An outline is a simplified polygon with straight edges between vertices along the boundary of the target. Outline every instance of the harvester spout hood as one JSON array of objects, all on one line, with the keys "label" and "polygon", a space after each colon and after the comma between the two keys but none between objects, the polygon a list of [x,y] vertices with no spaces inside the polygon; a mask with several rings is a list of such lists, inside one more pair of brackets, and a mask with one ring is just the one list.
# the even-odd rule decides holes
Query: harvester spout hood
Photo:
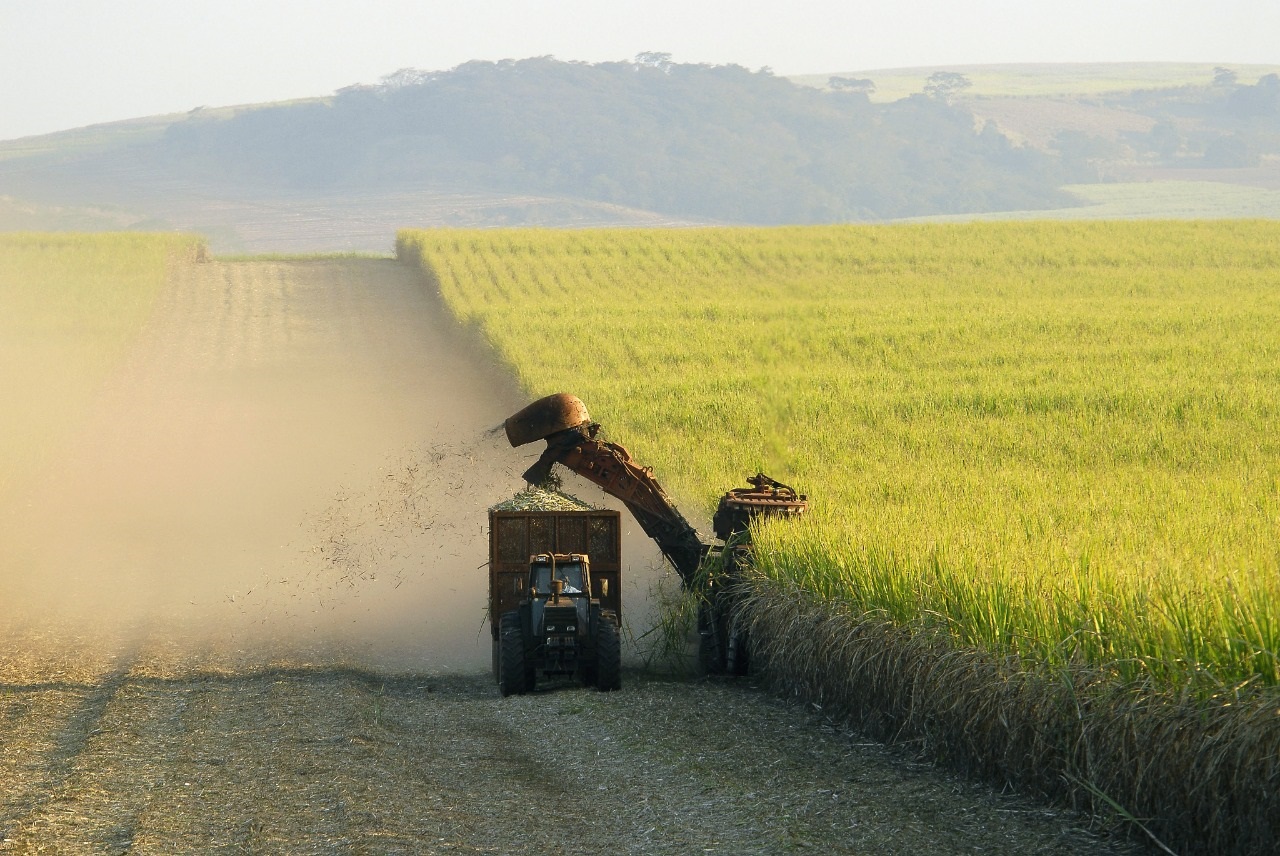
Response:
[{"label": "harvester spout hood", "polygon": [[504,425],[508,441],[515,448],[564,431],[588,425],[591,421],[585,405],[576,396],[566,393],[559,393],[539,399],[507,419]]}]

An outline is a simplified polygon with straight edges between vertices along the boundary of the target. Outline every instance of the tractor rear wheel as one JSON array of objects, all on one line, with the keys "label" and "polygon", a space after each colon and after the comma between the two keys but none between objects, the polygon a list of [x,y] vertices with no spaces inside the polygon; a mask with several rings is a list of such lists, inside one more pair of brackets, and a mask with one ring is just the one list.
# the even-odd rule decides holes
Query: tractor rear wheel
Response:
[{"label": "tractor rear wheel", "polygon": [[602,616],[597,625],[595,643],[596,653],[595,684],[600,691],[614,691],[621,688],[621,646],[620,631],[616,620],[612,615]]},{"label": "tractor rear wheel", "polygon": [[585,657],[579,662],[578,669],[578,678],[584,687],[591,687],[596,685],[597,667],[596,660],[591,657]]},{"label": "tractor rear wheel", "polygon": [[519,612],[504,613],[500,621],[498,671],[498,682],[501,695],[505,697],[514,694],[524,694],[529,688],[527,678],[526,647]]},{"label": "tractor rear wheel", "polygon": [[704,675],[723,675],[727,670],[727,633],[722,619],[712,603],[700,603],[697,617],[699,637],[698,659],[700,668]]}]

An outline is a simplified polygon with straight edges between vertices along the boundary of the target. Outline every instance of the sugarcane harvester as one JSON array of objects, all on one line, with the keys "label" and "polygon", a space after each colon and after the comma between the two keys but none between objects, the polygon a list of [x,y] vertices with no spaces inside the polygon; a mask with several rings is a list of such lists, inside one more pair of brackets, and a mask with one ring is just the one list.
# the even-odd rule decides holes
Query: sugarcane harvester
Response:
[{"label": "sugarcane harvester", "polygon": [[599,439],[600,425],[592,421],[584,404],[575,396],[563,393],[539,399],[505,421],[505,432],[513,448],[544,439],[547,445],[540,458],[522,476],[530,484],[538,488],[550,482],[554,465],[560,465],[602,488],[605,492],[621,501],[679,574],[684,588],[699,594],[699,657],[704,669],[713,674],[746,674],[747,665],[746,631],[735,622],[734,581],[751,556],[747,542],[750,521],[757,516],[797,516],[807,509],[806,497],[761,473],[748,479],[751,487],[731,490],[722,497],[712,522],[719,544],[706,543],[673,504],[649,468],[637,464],[623,446]]}]

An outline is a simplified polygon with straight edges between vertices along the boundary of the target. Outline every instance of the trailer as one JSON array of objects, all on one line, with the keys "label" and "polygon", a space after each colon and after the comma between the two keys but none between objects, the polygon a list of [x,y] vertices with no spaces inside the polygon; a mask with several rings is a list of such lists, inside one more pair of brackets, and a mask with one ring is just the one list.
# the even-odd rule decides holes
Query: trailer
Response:
[{"label": "trailer", "polygon": [[[489,511],[489,602],[493,671],[504,695],[529,691],[542,676],[575,675],[585,683],[605,689],[617,689],[619,631],[622,612],[621,573],[621,514],[615,510],[557,510]],[[579,617],[571,623],[550,624],[545,619],[571,610]],[[599,641],[605,637],[603,670]]]}]

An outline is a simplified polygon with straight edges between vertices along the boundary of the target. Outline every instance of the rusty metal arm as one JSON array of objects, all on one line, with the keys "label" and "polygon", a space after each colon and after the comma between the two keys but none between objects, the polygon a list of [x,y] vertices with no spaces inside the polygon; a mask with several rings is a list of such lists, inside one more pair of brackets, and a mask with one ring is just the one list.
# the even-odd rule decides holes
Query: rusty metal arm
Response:
[{"label": "rusty metal arm", "polygon": [[677,570],[686,586],[693,584],[700,564],[708,549],[694,529],[672,503],[648,468],[636,464],[622,446],[595,439],[599,425],[592,423],[561,431],[546,437],[547,447],[540,458],[524,475],[525,480],[536,486],[545,482],[553,464],[558,463],[599,486],[607,493],[622,501],[648,536],[656,542],[662,552]]}]

